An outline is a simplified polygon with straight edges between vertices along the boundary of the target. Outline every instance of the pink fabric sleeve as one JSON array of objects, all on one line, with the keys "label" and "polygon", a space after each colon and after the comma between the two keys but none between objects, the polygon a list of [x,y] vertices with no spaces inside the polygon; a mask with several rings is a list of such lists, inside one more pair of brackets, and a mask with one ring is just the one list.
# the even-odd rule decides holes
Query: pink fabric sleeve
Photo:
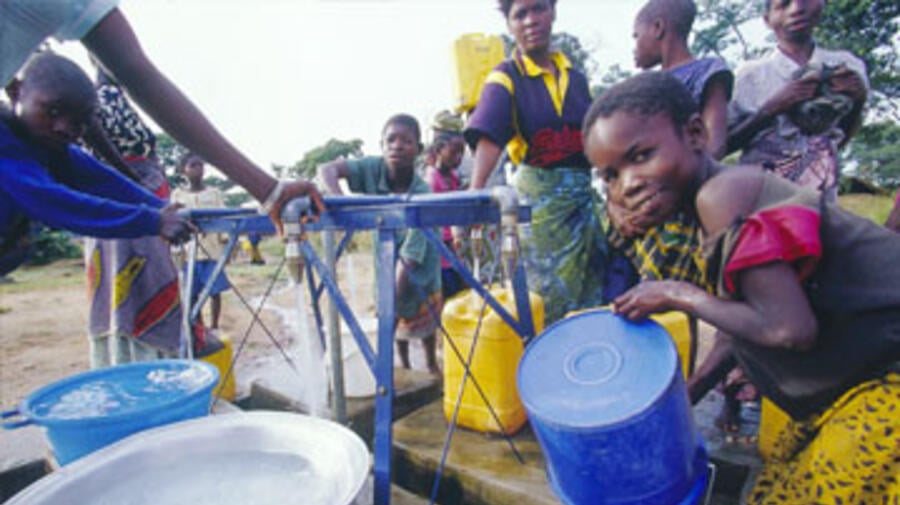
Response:
[{"label": "pink fabric sleeve", "polygon": [[816,210],[802,206],[784,206],[761,211],[749,217],[742,225],[735,247],[724,269],[724,283],[727,291],[735,294],[737,283],[737,274],[746,269],[777,261],[787,262],[793,266],[801,280],[809,276],[815,268],[822,254],[822,246],[819,233],[820,216]]}]

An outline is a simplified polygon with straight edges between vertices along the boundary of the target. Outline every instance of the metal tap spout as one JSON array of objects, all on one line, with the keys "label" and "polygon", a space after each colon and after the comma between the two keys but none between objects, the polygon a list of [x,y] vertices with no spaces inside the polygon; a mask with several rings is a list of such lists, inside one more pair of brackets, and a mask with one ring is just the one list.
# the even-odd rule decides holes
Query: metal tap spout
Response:
[{"label": "metal tap spout", "polygon": [[501,220],[501,258],[506,279],[512,279],[518,261],[519,247],[518,224],[519,203],[517,194],[514,188],[507,186],[495,186],[491,192],[491,198],[500,206]]},{"label": "metal tap spout", "polygon": [[296,284],[301,284],[305,264],[300,245],[305,238],[305,233],[303,229],[303,221],[311,210],[311,201],[305,197],[292,199],[284,205],[281,212],[281,218],[284,226],[285,246],[285,259],[288,271],[292,280]]}]

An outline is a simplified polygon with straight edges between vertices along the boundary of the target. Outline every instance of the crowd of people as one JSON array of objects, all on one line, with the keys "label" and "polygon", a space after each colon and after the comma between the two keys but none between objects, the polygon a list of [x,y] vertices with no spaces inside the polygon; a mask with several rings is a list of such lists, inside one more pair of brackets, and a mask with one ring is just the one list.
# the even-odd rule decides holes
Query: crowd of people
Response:
[{"label": "crowd of people", "polygon": [[[695,402],[724,379],[727,400],[721,426],[733,428],[741,395],[762,394],[790,416],[748,500],[752,503],[894,503],[900,494],[900,304],[900,273],[891,250],[900,253],[896,208],[885,228],[838,208],[839,153],[860,126],[869,89],[864,63],[855,55],[818,46],[813,36],[826,0],[765,0],[763,17],[776,42],[769,54],[732,70],[719,58],[694,58],[687,43],[698,9],[692,0],[648,0],[633,20],[634,60],[641,73],[592,98],[587,78],[551,43],[557,0],[499,0],[499,9],[516,44],[507,58],[487,75],[478,104],[465,120],[448,112],[436,117],[427,149],[418,120],[404,113],[389,117],[381,132],[381,156],[336,160],[318,168],[323,191],[340,195],[342,179],[353,193],[407,194],[484,188],[505,162],[516,168],[511,183],[533,216],[520,244],[530,287],[544,298],[548,324],[575,310],[610,303],[614,311],[634,321],[665,310],[680,310],[717,328],[715,345],[687,384]],[[0,116],[0,275],[14,269],[25,257],[31,220],[94,238],[85,249],[91,298],[90,327],[93,361],[97,366],[175,353],[179,307],[178,275],[165,243],[180,243],[196,232],[169,201],[188,206],[222,206],[221,197],[202,184],[205,161],[245,188],[274,220],[287,198],[319,193],[310,181],[277,181],[229,144],[145,54],[115,0],[55,1],[0,0],[0,73],[12,106]],[[409,367],[409,340],[422,341],[428,370],[438,375],[436,332],[442,301],[463,288],[459,277],[418,229],[398,233],[396,339],[402,365]],[[124,99],[123,90],[165,130],[192,151],[181,164],[189,185],[171,195],[155,154],[154,138]],[[75,63],[54,54],[31,54],[47,36],[81,40],[100,69],[96,85]],[[229,287],[224,275],[214,281],[211,327],[218,327],[220,292]],[[202,247],[212,259],[219,249],[218,237],[206,237]],[[193,278],[206,281],[213,270],[201,260]],[[592,170],[603,180],[604,201],[591,187]],[[458,234],[447,228],[440,235],[447,244],[458,248]],[[718,161],[738,151],[738,165],[728,167]]]}]

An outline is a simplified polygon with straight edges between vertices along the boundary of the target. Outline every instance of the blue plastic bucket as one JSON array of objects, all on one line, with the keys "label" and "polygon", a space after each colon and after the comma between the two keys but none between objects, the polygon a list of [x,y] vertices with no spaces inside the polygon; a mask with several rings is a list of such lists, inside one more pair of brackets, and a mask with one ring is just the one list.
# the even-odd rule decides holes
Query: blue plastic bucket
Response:
[{"label": "blue plastic bucket", "polygon": [[703,501],[708,478],[707,455],[693,421],[675,347],[664,328],[651,321],[632,323],[604,309],[583,313],[557,322],[540,335],[525,352],[519,366],[517,378],[519,393],[546,459],[548,476],[554,491],[564,503],[576,505],[594,504],[693,505]]},{"label": "blue plastic bucket", "polygon": [[44,427],[59,465],[65,465],[91,452],[132,434],[149,428],[209,414],[212,391],[218,380],[218,370],[210,364],[199,361],[175,360],[161,360],[130,364],[95,370],[75,375],[40,388],[25,398],[18,410],[3,412],[4,419],[20,416],[25,420],[4,421],[3,428],[11,429],[34,423]]}]

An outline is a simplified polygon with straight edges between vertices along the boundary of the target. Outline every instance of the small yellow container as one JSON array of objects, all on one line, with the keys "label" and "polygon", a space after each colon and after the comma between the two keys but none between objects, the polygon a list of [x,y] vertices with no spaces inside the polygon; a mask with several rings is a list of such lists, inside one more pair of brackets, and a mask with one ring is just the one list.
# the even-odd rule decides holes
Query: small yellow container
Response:
[{"label": "small yellow container", "polygon": [[223,348],[212,354],[198,358],[211,364],[217,368],[219,372],[219,382],[213,391],[213,395],[228,401],[234,401],[236,396],[236,389],[235,372],[234,370],[226,377],[229,368],[233,358],[233,348],[231,340],[227,335],[219,334],[218,338],[223,344]]},{"label": "small yellow container", "polygon": [[458,37],[453,45],[454,95],[454,105],[458,113],[470,110],[477,104],[485,79],[490,71],[504,59],[504,42],[499,36],[479,33],[470,33]]},{"label": "small yellow container", "polygon": [[[513,434],[526,423],[526,412],[519,398],[516,383],[517,368],[523,352],[523,344],[519,335],[510,327],[488,306],[485,310],[478,339],[470,365],[470,369],[500,421],[502,428],[496,422],[473,384],[471,377],[467,379],[461,401],[456,425],[478,431]],[[465,361],[471,351],[478,322],[484,302],[476,292],[470,289],[450,299],[443,309],[442,322],[448,333],[444,338],[444,413],[449,422],[452,418],[465,370],[464,364],[453,350],[448,339],[454,343]],[[489,291],[508,312],[517,318],[514,293],[506,288],[494,287]],[[528,293],[536,334],[543,330],[544,320],[544,303],[537,294]]]}]

